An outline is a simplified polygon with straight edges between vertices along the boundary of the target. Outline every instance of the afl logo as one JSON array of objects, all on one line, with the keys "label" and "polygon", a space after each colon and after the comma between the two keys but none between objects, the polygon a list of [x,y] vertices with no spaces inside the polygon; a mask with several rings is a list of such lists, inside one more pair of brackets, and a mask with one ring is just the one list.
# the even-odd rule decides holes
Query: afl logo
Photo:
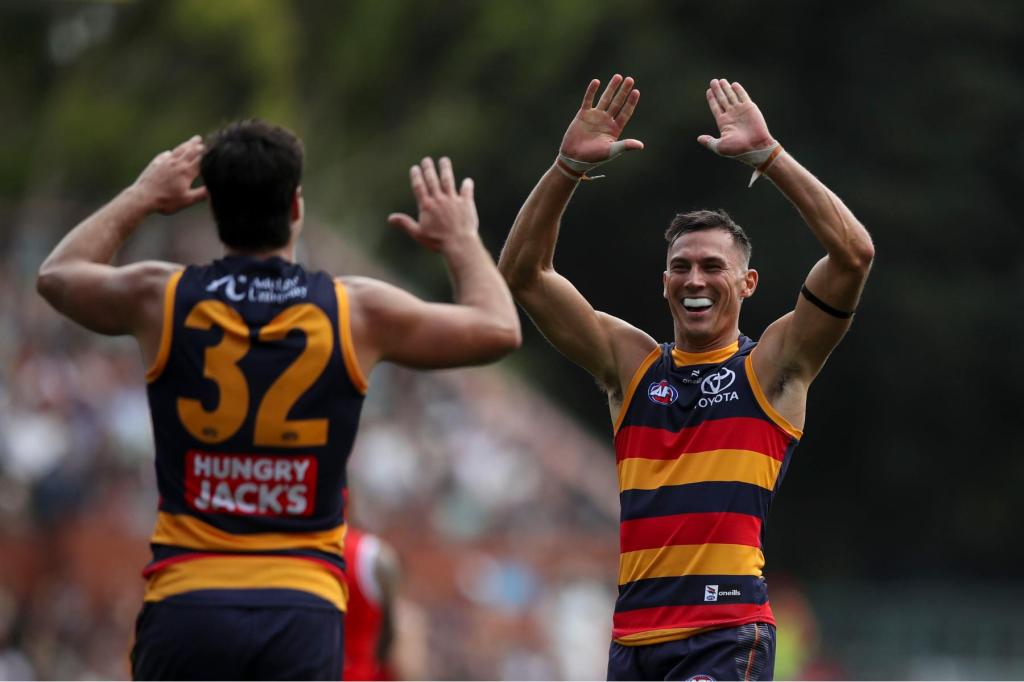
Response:
[{"label": "afl logo", "polygon": [[735,373],[726,367],[716,373],[708,376],[701,382],[701,391],[706,394],[713,395],[720,393],[731,386],[735,379]]},{"label": "afl logo", "polygon": [[648,389],[648,396],[651,401],[657,404],[667,406],[675,402],[678,398],[679,394],[677,389],[665,380],[661,380],[663,381],[651,383]]}]

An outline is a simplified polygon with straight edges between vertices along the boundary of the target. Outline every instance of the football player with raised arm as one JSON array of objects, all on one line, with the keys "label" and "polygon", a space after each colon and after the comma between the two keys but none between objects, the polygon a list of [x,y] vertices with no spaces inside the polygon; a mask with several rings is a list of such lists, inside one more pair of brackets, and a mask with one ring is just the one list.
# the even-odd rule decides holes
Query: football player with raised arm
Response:
[{"label": "football player with raised arm", "polygon": [[826,254],[811,268],[792,308],[754,339],[740,333],[741,305],[756,292],[758,272],[750,267],[751,243],[746,233],[724,211],[693,211],[676,215],[665,234],[668,244],[662,293],[673,321],[674,337],[663,344],[627,322],[595,309],[554,266],[554,253],[563,213],[578,185],[592,169],[627,151],[643,149],[640,140],[620,138],[640,99],[632,78],[615,75],[595,103],[600,82],[593,80],[563,138],[558,156],[523,204],[498,263],[516,299],[552,345],[595,377],[607,394],[616,450],[621,506],[619,582],[608,671],[608,679],[772,679],[776,635],[763,570],[764,529],[770,505],[802,434],[809,386],[848,329],[875,255],[870,235],[839,198],[774,140],[758,108],[741,84],[716,78],[705,93],[720,136],[701,135],[697,141],[715,153],[753,166],[752,182],[764,174],[794,206]]},{"label": "football player with raised arm", "polygon": [[[410,170],[419,217],[393,213],[389,221],[444,258],[453,283],[454,303],[430,303],[383,281],[307,270],[295,261],[295,246],[304,220],[302,143],[289,131],[256,119],[230,124],[203,141],[197,136],[156,156],[134,183],[72,230],[39,268],[38,291],[60,312],[87,328],[105,335],[134,335],[146,363],[160,499],[142,611],[137,622],[131,669],[136,679],[341,679],[346,592],[343,566],[345,470],[372,368],[385,361],[417,368],[437,368],[493,362],[520,345],[519,321],[511,296],[480,236],[471,179],[457,185],[450,160],[426,158]],[[111,265],[117,251],[151,213],[174,213],[209,198],[224,256],[198,267],[153,261]],[[191,187],[200,174],[205,186]]]}]

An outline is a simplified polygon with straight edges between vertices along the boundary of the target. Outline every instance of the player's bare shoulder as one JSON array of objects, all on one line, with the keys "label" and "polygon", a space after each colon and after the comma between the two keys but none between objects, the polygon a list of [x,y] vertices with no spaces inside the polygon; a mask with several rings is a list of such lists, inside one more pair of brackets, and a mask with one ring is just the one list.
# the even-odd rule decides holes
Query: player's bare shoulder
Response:
[{"label": "player's bare shoulder", "polygon": [[634,375],[645,359],[658,345],[654,338],[642,330],[619,318],[604,312],[598,312],[598,317],[610,343],[615,365],[614,372],[601,383],[608,392],[610,401],[621,404],[626,388],[630,383]]},{"label": "player's bare shoulder", "polygon": [[412,297],[399,287],[371,277],[349,275],[336,278],[344,287],[348,301],[351,322],[353,327],[386,321],[387,316],[402,306],[403,299]]}]

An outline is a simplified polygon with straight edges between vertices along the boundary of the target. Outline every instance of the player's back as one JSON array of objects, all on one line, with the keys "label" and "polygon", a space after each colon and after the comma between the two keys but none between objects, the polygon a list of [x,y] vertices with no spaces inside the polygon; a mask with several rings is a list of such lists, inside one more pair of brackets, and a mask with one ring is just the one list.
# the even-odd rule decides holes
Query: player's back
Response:
[{"label": "player's back", "polygon": [[264,605],[309,599],[345,610],[342,547],[345,530],[341,492],[345,484],[345,464],[354,439],[366,384],[356,362],[349,329],[347,299],[343,285],[324,273],[312,272],[280,258],[258,259],[233,255],[204,266],[193,266],[172,277],[167,287],[163,335],[158,357],[146,377],[156,443],[156,467],[160,498],[159,513],[152,539],[153,561],[147,568],[147,603],[186,593],[222,604]]}]

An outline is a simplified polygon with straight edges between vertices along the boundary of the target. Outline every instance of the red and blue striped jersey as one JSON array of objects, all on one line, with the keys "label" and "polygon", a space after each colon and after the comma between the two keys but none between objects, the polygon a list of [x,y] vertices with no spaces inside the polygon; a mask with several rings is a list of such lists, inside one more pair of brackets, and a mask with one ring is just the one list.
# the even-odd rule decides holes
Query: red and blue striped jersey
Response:
[{"label": "red and blue striped jersey", "polygon": [[802,434],[772,408],[759,385],[749,358],[757,343],[742,335],[732,346],[706,353],[684,353],[665,343],[654,349],[639,367],[628,388],[614,430],[621,507],[619,588],[613,621],[613,639],[627,645],[651,644],[685,638],[706,630],[757,622],[774,623],[763,575],[765,525],[771,502]]},{"label": "red and blue striped jersey", "polygon": [[279,258],[261,259],[233,256],[175,273],[166,286],[162,339],[157,358],[146,377],[156,446],[156,470],[160,501],[157,521],[151,540],[153,559],[146,569],[148,602],[198,590],[221,603],[294,599],[278,590],[298,590],[316,595],[345,610],[347,597],[343,574],[345,467],[355,436],[367,383],[356,362],[349,324],[347,295],[342,283],[321,272],[312,272]]}]

